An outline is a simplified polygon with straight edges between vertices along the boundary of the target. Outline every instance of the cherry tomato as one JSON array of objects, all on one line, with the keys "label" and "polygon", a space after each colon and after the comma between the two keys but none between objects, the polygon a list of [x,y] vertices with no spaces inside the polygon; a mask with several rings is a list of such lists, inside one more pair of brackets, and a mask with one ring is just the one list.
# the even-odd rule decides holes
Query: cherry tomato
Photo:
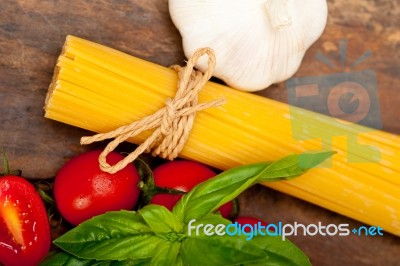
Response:
[{"label": "cherry tomato", "polygon": [[[256,218],[243,216],[241,217],[237,217],[234,221],[243,226],[243,225],[248,224],[255,226],[256,225],[260,222],[262,226],[266,226],[269,225],[265,222]],[[244,228],[245,232],[250,232],[250,228],[246,228],[248,227]],[[272,229],[271,231],[273,231]]]},{"label": "cherry tomato", "polygon": [[233,214],[234,209],[234,205],[232,201],[230,201],[221,206],[218,210],[221,213],[222,217],[227,218],[225,219],[230,219]]},{"label": "cherry tomato", "polygon": [[[101,152],[97,150],[84,153],[75,157],[65,164],[59,171],[56,176],[54,184],[54,195],[57,206],[62,216],[74,226],[94,216],[102,214],[108,211],[115,211],[123,209],[130,210],[136,205],[139,195],[139,191],[137,184],[139,177],[136,169],[133,164],[129,164],[123,169],[114,174],[107,173],[102,171],[99,166],[98,159]],[[111,152],[107,157],[107,163],[114,164],[123,159],[123,156],[115,152]]]},{"label": "cherry tomato", "polygon": [[[216,175],[216,173],[204,165],[193,161],[181,160],[164,163],[156,168],[153,172],[155,185],[159,187],[170,188],[186,192],[188,192],[199,183],[203,182]],[[171,194],[156,194],[150,201],[150,203],[155,204],[162,205],[171,210],[183,195]],[[219,211],[224,218],[230,218],[233,211],[233,202],[229,202],[220,207]]]},{"label": "cherry tomato", "polygon": [[0,178],[0,265],[3,264],[7,266],[12,265],[36,265],[45,257],[49,250],[51,238],[47,213],[44,204],[35,189],[33,185],[21,177],[8,175]]}]

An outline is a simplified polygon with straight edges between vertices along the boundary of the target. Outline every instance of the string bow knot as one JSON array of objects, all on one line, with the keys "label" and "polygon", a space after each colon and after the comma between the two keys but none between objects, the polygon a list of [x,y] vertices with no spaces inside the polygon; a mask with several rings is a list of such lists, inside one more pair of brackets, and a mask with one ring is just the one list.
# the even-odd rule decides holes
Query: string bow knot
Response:
[{"label": "string bow knot", "polygon": [[[81,144],[84,145],[103,140],[114,138],[106,147],[99,157],[100,168],[106,172],[115,173],[122,169],[127,165],[135,160],[138,156],[144,152],[151,152],[155,156],[159,156],[166,159],[172,160],[177,157],[184,146],[188,138],[193,125],[196,112],[209,108],[219,106],[225,103],[225,99],[219,99],[214,101],[198,104],[198,94],[205,84],[211,77],[216,64],[215,54],[211,48],[202,48],[195,51],[193,55],[188,61],[186,67],[174,66],[170,67],[178,72],[178,89],[173,99],[167,99],[164,107],[154,113],[128,125],[120,127],[108,133],[97,134],[93,136],[81,138]],[[105,157],[121,143],[130,138],[139,134],[144,131],[154,129],[153,133],[131,153],[115,165],[108,164]],[[204,74],[194,69],[196,63],[204,54],[208,54],[208,68]]]}]

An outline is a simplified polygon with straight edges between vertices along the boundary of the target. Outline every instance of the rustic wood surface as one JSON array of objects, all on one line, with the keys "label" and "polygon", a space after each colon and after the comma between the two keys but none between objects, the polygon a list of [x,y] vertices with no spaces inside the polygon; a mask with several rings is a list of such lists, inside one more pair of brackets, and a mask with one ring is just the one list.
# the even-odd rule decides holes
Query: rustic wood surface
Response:
[{"label": "rustic wood surface", "polygon": [[[34,177],[51,177],[65,161],[88,148],[79,145],[79,138],[88,132],[43,118],[43,103],[57,57],[68,34],[85,38],[166,66],[185,63],[179,34],[169,17],[167,0],[114,0],[110,1],[76,0],[1,0],[0,6],[0,147],[4,147],[13,168],[22,169],[25,176]],[[399,91],[400,67],[400,1],[359,0],[355,1],[328,0],[330,12],[327,27],[323,35],[307,53],[304,61],[296,76],[316,76],[343,71],[339,69],[332,69],[315,59],[318,50],[340,65],[338,41],[345,38],[348,43],[348,61],[353,62],[367,50],[371,50],[373,55],[357,67],[358,70],[373,69],[377,74],[383,129],[400,135],[400,95]],[[314,265],[400,265],[400,238],[386,234],[382,237],[308,237],[300,236],[290,238],[307,253]],[[320,222],[327,224],[349,223],[352,228],[361,224],[347,218],[258,185],[240,196],[242,214],[258,217],[269,222],[297,222],[307,224]],[[264,96],[286,102],[285,84],[281,83],[259,93]]]}]

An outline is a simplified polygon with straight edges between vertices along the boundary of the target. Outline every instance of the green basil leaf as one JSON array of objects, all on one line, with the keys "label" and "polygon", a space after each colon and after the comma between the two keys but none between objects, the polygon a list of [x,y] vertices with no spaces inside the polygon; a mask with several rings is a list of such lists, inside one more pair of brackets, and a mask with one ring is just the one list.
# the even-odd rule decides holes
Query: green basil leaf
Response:
[{"label": "green basil leaf", "polygon": [[263,259],[259,261],[247,264],[244,265],[248,266],[252,265],[257,266],[278,266],[282,265],[289,266],[310,266],[311,264],[308,258],[298,247],[288,240],[283,241],[280,236],[265,236],[257,235],[252,238],[251,242],[264,250],[268,257],[267,259]]},{"label": "green basil leaf", "polygon": [[[201,219],[197,220],[193,219],[185,226],[184,233],[186,236],[190,237],[194,235],[197,236],[197,235],[206,236],[205,230],[204,226],[207,224],[216,225],[221,224],[226,226],[232,223],[228,220],[224,218],[219,214],[217,214],[211,213],[204,216]],[[226,237],[225,234],[226,233],[222,232],[220,234],[224,233],[224,235],[220,236],[222,237]],[[212,233],[217,234],[214,230]]]},{"label": "green basil leaf", "polygon": [[184,265],[182,257],[181,255],[181,251],[179,251],[179,253],[175,261],[175,265],[173,266],[184,266],[185,264]]},{"label": "green basil leaf", "polygon": [[167,241],[155,235],[151,229],[146,223],[141,216],[134,212],[126,211],[119,211],[117,212],[111,212],[97,216],[89,220],[84,222],[60,237],[54,241],[56,245],[65,251],[79,258],[87,259],[106,260],[124,260],[132,258],[137,259],[142,259],[151,258],[158,246]]},{"label": "green basil leaf", "polygon": [[309,169],[317,165],[334,154],[331,152],[323,152],[321,153],[314,153],[289,156],[272,163],[261,163],[237,167],[224,172],[194,187],[190,192],[183,196],[179,202],[175,206],[173,211],[179,219],[186,223],[193,219],[199,219],[203,216],[216,210],[225,203],[234,199],[245,190],[256,183],[270,181],[286,180],[302,174]]},{"label": "green basil leaf", "polygon": [[149,261],[147,260],[135,260],[113,261],[100,261],[92,260],[80,259],[76,257],[71,254],[64,252],[57,252],[59,253],[50,254],[44,261],[40,263],[40,266],[55,266],[53,265],[62,266],[141,266],[148,265]]},{"label": "green basil leaf", "polygon": [[246,241],[245,237],[237,236],[228,236],[224,237],[215,235],[211,236],[199,235],[200,236],[193,235],[183,239],[181,246],[181,254],[184,265],[234,265],[259,261],[267,256],[263,250],[249,241]]},{"label": "green basil leaf", "polygon": [[154,233],[159,234],[164,234],[172,232],[181,233],[183,229],[184,224],[176,217],[176,215],[171,212],[163,206],[157,205],[148,205],[138,211],[144,220]]},{"label": "green basil leaf", "polygon": [[230,265],[241,264],[247,262],[258,261],[265,258],[265,252],[260,248],[252,244],[251,241],[246,241],[245,236],[229,236],[225,234],[225,228],[219,232],[222,235],[217,235],[215,227],[210,230],[209,225],[217,226],[221,225],[226,226],[232,222],[217,214],[208,214],[198,220],[190,222],[185,229],[187,237],[182,242],[181,249],[181,253],[184,265]]},{"label": "green basil leaf", "polygon": [[[205,215],[201,218],[201,219],[193,221],[189,221],[191,225],[196,226],[200,224],[214,224],[214,225],[218,224],[222,224],[227,225],[232,223],[233,222],[221,216],[221,214],[217,213],[210,213]],[[189,235],[188,226],[189,228],[189,223],[185,225],[184,233],[187,235]]]},{"label": "green basil leaf", "polygon": [[[64,252],[60,252],[58,253],[52,254],[47,257],[44,261],[39,264],[42,266],[51,266],[55,265],[62,266],[85,266],[94,265],[92,264],[96,261],[90,260],[80,259],[68,253]],[[105,262],[103,263],[107,263],[109,262]]]},{"label": "green basil leaf", "polygon": [[[215,235],[211,236],[206,236],[204,227],[207,223],[216,226],[219,224],[228,225],[232,222],[218,215],[212,214],[208,214],[199,220],[194,222],[190,222],[185,229],[189,238],[199,238],[205,241],[204,238],[216,237],[225,238],[231,238],[235,241],[242,241],[242,247],[248,247],[258,251],[262,250],[263,253],[258,260],[251,256],[247,257],[245,256],[233,261],[219,261],[225,265],[231,264],[234,265],[238,264],[245,265],[272,265],[292,265],[301,266],[305,265],[309,266],[310,262],[305,254],[291,242],[287,240],[283,241],[280,236],[261,235],[257,232],[253,234],[249,233],[231,236],[227,235],[219,236]],[[204,255],[184,262],[188,264],[198,265],[205,264],[210,265],[209,260],[213,260],[209,257],[216,258],[215,254],[209,254],[212,253],[227,252],[226,250],[222,251],[215,248],[212,243],[208,243],[202,250]],[[215,264],[218,265],[218,260],[224,258],[219,258],[215,260]],[[187,248],[186,244],[182,244],[182,249]],[[188,242],[185,238],[184,243]],[[194,247],[193,243],[189,244]],[[196,229],[200,227],[200,231]],[[252,238],[248,240],[249,236]]]},{"label": "green basil leaf", "polygon": [[167,242],[161,245],[160,245],[150,262],[150,265],[179,265],[181,262],[179,255],[181,244],[181,242]]},{"label": "green basil leaf", "polygon": [[237,167],[226,171],[208,180],[197,185],[188,193],[181,198],[173,209],[173,213],[175,213],[179,219],[186,223],[193,219],[199,219],[204,215],[213,212],[225,203],[235,198],[247,188],[254,184],[257,180],[257,175],[271,163],[261,163],[250,165]]},{"label": "green basil leaf", "polygon": [[267,169],[260,173],[259,178],[258,177],[259,182],[268,182],[275,181],[286,180],[294,178],[303,174],[308,170],[312,168],[317,166],[330,157],[335,153],[331,151],[326,152],[310,153],[305,153],[298,155],[291,155],[270,164]]}]

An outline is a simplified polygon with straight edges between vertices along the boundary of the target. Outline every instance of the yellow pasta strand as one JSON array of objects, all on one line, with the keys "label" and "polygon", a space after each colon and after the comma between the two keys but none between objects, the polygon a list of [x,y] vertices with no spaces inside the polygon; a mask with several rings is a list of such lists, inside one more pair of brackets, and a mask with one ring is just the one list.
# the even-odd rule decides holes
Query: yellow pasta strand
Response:
[{"label": "yellow pasta strand", "polygon": [[[222,98],[226,99],[227,103],[220,107],[207,109],[196,114],[196,119],[190,137],[181,153],[181,157],[198,161],[223,170],[239,165],[263,161],[272,161],[293,153],[331,148],[337,152],[330,164],[314,169],[295,180],[264,184],[270,187],[371,225],[381,226],[390,233],[400,235],[400,136],[352,124],[341,123],[332,118],[248,93],[235,90],[209,81],[199,95],[199,101],[204,102]],[[95,132],[101,133],[106,132],[140,119],[162,108],[166,99],[174,96],[177,82],[177,74],[172,70],[128,55],[110,48],[75,37],[69,36],[57,64],[55,73],[45,104],[46,117]],[[380,153],[376,159],[359,147],[348,149],[348,138],[342,136],[350,134],[360,144],[375,147]],[[292,135],[294,119],[299,117],[305,131],[300,134]],[[129,140],[138,144],[145,140],[151,132],[145,132]],[[307,130],[320,138],[311,139]],[[350,157],[363,163],[347,162]]]}]

